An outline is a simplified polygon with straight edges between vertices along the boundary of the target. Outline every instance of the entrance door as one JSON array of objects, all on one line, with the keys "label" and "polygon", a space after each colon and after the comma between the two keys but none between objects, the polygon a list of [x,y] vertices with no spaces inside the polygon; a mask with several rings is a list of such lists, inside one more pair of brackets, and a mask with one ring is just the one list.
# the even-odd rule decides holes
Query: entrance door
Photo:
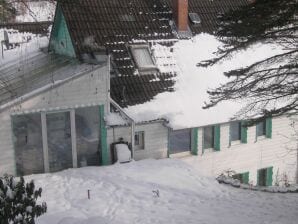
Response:
[{"label": "entrance door", "polygon": [[71,128],[70,116],[70,112],[63,112],[57,113],[47,114],[46,118],[47,126],[48,151],[49,157],[49,166],[50,172],[54,172],[73,167],[72,151]]}]

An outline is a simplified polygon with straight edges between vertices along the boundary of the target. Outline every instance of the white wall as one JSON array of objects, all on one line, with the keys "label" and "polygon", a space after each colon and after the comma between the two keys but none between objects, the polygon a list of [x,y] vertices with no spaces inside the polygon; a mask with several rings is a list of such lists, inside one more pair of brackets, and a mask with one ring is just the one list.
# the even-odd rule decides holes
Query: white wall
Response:
[{"label": "white wall", "polygon": [[210,149],[202,151],[203,135],[203,129],[199,127],[198,138],[198,157],[194,161],[201,170],[207,174],[216,176],[229,169],[236,171],[237,173],[241,173],[249,171],[249,178],[253,185],[257,183],[257,170],[259,169],[273,166],[273,185],[275,181],[277,173],[281,174],[286,173],[291,181],[295,181],[297,158],[297,151],[289,152],[288,148],[295,148],[296,142],[291,142],[284,136],[290,136],[293,130],[290,126],[290,120],[286,117],[281,117],[272,119],[272,138],[258,138],[256,142],[256,126],[249,127],[247,132],[248,142],[247,144],[238,143],[229,147],[229,124],[227,123],[221,125],[221,138],[220,140],[221,148],[219,152],[215,152]]},{"label": "white wall", "polygon": [[[140,131],[144,131],[145,145],[144,150],[135,150],[134,159],[137,160],[152,158],[159,159],[163,158],[167,158],[168,144],[168,129],[162,123],[156,122],[154,123],[138,124],[134,127],[136,132]],[[131,143],[131,126],[127,127],[121,127],[109,128],[107,134],[107,139],[108,145],[110,148],[110,144],[116,141],[121,137],[127,142]]]},{"label": "white wall", "polygon": [[87,74],[83,75],[64,84],[56,87],[15,105],[5,110],[0,112],[0,175],[6,173],[11,174],[15,174],[15,167],[14,150],[12,136],[11,120],[10,118],[11,114],[18,113],[22,114],[23,112],[28,113],[34,112],[42,110],[47,111],[58,111],[64,108],[68,109],[78,107],[90,105],[105,105],[105,114],[108,109],[108,102],[109,85],[108,67],[104,66]]},{"label": "white wall", "polygon": [[168,148],[168,128],[166,127],[161,123],[150,123],[148,124],[136,125],[135,131],[137,132],[140,131],[144,131],[145,145],[144,150],[135,150],[134,160],[138,160],[152,158],[159,159],[163,158],[167,158]]}]

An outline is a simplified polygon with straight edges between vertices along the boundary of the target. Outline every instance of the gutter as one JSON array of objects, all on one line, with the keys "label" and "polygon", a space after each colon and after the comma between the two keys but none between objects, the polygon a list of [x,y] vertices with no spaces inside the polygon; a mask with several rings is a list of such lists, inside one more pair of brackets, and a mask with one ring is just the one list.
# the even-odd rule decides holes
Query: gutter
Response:
[{"label": "gutter", "polygon": [[70,81],[74,80],[99,68],[103,66],[101,65],[97,65],[95,66],[90,67],[92,68],[87,68],[70,77],[63,80],[58,80],[54,82],[48,84],[44,86],[25,94],[24,95],[17,98],[0,106],[0,113],[4,111],[4,110],[13,106],[17,104],[21,103],[38,95],[51,89],[55,88],[64,84]]}]

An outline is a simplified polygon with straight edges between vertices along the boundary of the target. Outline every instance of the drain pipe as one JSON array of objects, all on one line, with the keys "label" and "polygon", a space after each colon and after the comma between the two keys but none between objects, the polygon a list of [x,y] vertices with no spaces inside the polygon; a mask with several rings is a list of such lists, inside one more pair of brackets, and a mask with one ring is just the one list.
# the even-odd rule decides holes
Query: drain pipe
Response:
[{"label": "drain pipe", "polygon": [[131,143],[132,157],[134,160],[134,143],[135,127],[135,121],[119,106],[121,105],[118,105],[111,97],[110,99],[110,103],[117,109],[118,109],[121,114],[128,120],[129,120],[129,121],[131,125]]}]

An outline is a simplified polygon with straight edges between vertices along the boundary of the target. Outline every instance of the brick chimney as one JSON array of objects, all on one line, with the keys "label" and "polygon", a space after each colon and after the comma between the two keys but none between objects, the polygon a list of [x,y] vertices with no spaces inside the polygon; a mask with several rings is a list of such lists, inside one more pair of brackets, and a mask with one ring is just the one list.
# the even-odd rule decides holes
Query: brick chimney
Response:
[{"label": "brick chimney", "polygon": [[172,0],[173,10],[173,18],[175,22],[178,32],[181,31],[187,31],[188,29],[188,0]]}]

